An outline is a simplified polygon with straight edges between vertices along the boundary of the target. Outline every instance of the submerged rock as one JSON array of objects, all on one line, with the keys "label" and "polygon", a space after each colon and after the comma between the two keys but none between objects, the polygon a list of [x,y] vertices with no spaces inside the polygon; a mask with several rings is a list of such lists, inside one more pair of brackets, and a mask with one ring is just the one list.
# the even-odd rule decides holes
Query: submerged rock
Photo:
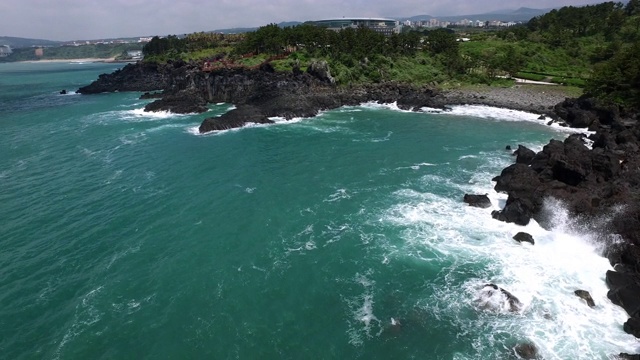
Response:
[{"label": "submerged rock", "polygon": [[483,286],[483,287],[479,292],[477,301],[479,304],[480,308],[495,311],[501,311],[505,310],[511,312],[517,312],[522,309],[523,305],[518,298],[506,290],[494,284],[490,283]]},{"label": "submerged rock", "polygon": [[514,350],[518,357],[522,359],[538,359],[538,350],[536,346],[532,343],[530,342],[524,342],[526,343],[521,343],[515,346]]},{"label": "submerged rock", "polygon": [[575,295],[585,300],[588,306],[592,308],[595,307],[595,303],[591,296],[589,292],[584,290],[577,290],[573,293],[575,293]]},{"label": "submerged rock", "polygon": [[484,208],[488,208],[492,206],[491,202],[487,195],[475,195],[465,194],[464,197],[463,201],[471,206],[475,207]]}]

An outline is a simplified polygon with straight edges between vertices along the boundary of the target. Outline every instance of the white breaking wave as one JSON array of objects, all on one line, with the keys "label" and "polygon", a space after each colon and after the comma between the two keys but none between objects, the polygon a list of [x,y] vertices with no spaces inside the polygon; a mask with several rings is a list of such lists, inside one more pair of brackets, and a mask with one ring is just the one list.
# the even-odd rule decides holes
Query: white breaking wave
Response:
[{"label": "white breaking wave", "polygon": [[[434,317],[449,317],[454,314],[458,326],[472,332],[477,339],[473,346],[479,353],[466,358],[482,359],[498,357],[503,348],[527,341],[535,343],[544,359],[567,359],[571,358],[600,359],[621,352],[637,353],[637,340],[624,332],[621,327],[628,317],[623,309],[612,304],[606,296],[608,290],[603,277],[611,267],[607,259],[602,256],[595,236],[572,224],[565,209],[557,202],[549,201],[546,206],[554,216],[556,226],[550,231],[543,229],[533,220],[526,228],[493,220],[490,213],[504,205],[506,195],[498,193],[487,187],[489,173],[477,182],[467,185],[448,183],[447,187],[457,188],[463,193],[488,193],[493,205],[490,209],[473,208],[456,199],[410,189],[399,190],[394,194],[395,204],[383,213],[380,220],[383,224],[401,229],[402,247],[391,246],[381,259],[384,264],[409,257],[430,264],[447,264],[440,272],[446,285],[434,287],[434,294],[427,301]],[[516,315],[504,309],[500,314],[483,310],[477,301],[486,283],[494,283],[516,296],[524,305]],[[596,303],[596,308],[589,308],[585,302],[573,293],[577,290],[588,290]],[[520,231],[532,234],[536,245],[518,243],[511,238]],[[424,177],[424,181],[440,184],[448,180],[433,175]],[[497,334],[508,334],[513,343],[506,343]],[[469,320],[469,312],[477,313],[477,319]],[[477,269],[470,275],[469,268]]]},{"label": "white breaking wave", "polygon": [[404,112],[409,113],[413,111],[409,110],[404,110],[399,108],[397,104],[397,102],[389,103],[380,103],[376,101],[372,102],[369,102],[361,104],[360,107],[368,109],[374,109],[372,110],[382,109],[391,110],[400,112]]},{"label": "white breaking wave", "polygon": [[137,108],[139,109],[127,110],[123,111],[121,118],[125,120],[148,119],[165,119],[175,117],[183,117],[187,115],[182,114],[178,114],[172,113],[168,111],[150,112],[144,111],[144,108]]},{"label": "white breaking wave", "polygon": [[[449,108],[451,110],[441,113],[447,115],[476,117],[486,119],[492,119],[502,121],[521,121],[534,122],[545,126],[550,121],[549,117],[545,120],[539,119],[540,115],[523,111],[480,105],[456,105]],[[586,129],[563,127],[554,122],[551,126],[554,130],[570,134],[575,133],[591,133]]]}]

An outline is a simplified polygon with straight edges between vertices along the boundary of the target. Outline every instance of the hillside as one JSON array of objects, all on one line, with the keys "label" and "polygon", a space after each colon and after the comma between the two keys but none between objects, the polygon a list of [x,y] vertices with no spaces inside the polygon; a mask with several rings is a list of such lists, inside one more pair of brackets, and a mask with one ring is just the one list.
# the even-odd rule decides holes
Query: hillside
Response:
[{"label": "hillside", "polygon": [[48,40],[24,38],[16,37],[0,36],[0,45],[9,45],[12,49],[23,48],[39,46],[57,46],[61,44],[61,42]]}]

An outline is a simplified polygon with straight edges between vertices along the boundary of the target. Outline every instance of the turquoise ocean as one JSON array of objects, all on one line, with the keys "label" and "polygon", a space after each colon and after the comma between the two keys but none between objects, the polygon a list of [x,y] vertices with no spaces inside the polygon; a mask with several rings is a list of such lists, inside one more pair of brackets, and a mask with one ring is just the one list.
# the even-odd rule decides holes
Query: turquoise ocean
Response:
[{"label": "turquoise ocean", "polygon": [[[547,126],[533,114],[476,106],[458,106],[447,112],[403,112],[392,104],[370,104],[327,111],[312,119],[298,119],[198,136],[197,127],[204,118],[227,112],[233,104],[213,104],[205,115],[145,113],[138,93],[79,95],[73,91],[122,65],[72,62],[0,64],[0,359],[513,359],[516,343],[533,342],[545,359],[607,359],[620,352],[638,352],[638,341],[621,330],[627,314],[606,299],[605,271],[611,268],[593,237],[573,225],[560,204],[548,201],[548,208],[554,215],[554,227],[550,232],[533,223],[524,228],[492,220],[490,212],[503,206],[505,196],[494,192],[491,179],[515,160],[504,146],[522,144],[539,151],[551,138],[564,139],[569,131]],[[481,289],[485,283],[495,283],[517,296],[525,306],[519,313],[509,313],[500,297],[486,298]],[[464,193],[489,194],[493,209],[468,208],[462,201]],[[572,293],[579,288],[590,291],[597,305],[593,310]],[[511,237],[523,229],[534,236],[536,245],[517,244]]]}]

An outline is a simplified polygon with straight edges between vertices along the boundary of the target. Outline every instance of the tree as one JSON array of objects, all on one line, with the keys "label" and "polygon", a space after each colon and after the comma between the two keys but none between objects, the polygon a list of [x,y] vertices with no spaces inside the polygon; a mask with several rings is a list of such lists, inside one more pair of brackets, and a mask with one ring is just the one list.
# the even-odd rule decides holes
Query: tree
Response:
[{"label": "tree", "polygon": [[456,37],[454,33],[445,29],[435,29],[437,30],[430,31],[427,36],[428,45],[427,48],[430,52],[434,54],[447,53],[457,53],[459,45],[457,41]]},{"label": "tree", "polygon": [[609,60],[596,65],[592,77],[587,83],[587,92],[605,101],[627,106],[637,110],[640,109],[640,42],[636,41],[635,43],[625,48],[618,52]]}]

